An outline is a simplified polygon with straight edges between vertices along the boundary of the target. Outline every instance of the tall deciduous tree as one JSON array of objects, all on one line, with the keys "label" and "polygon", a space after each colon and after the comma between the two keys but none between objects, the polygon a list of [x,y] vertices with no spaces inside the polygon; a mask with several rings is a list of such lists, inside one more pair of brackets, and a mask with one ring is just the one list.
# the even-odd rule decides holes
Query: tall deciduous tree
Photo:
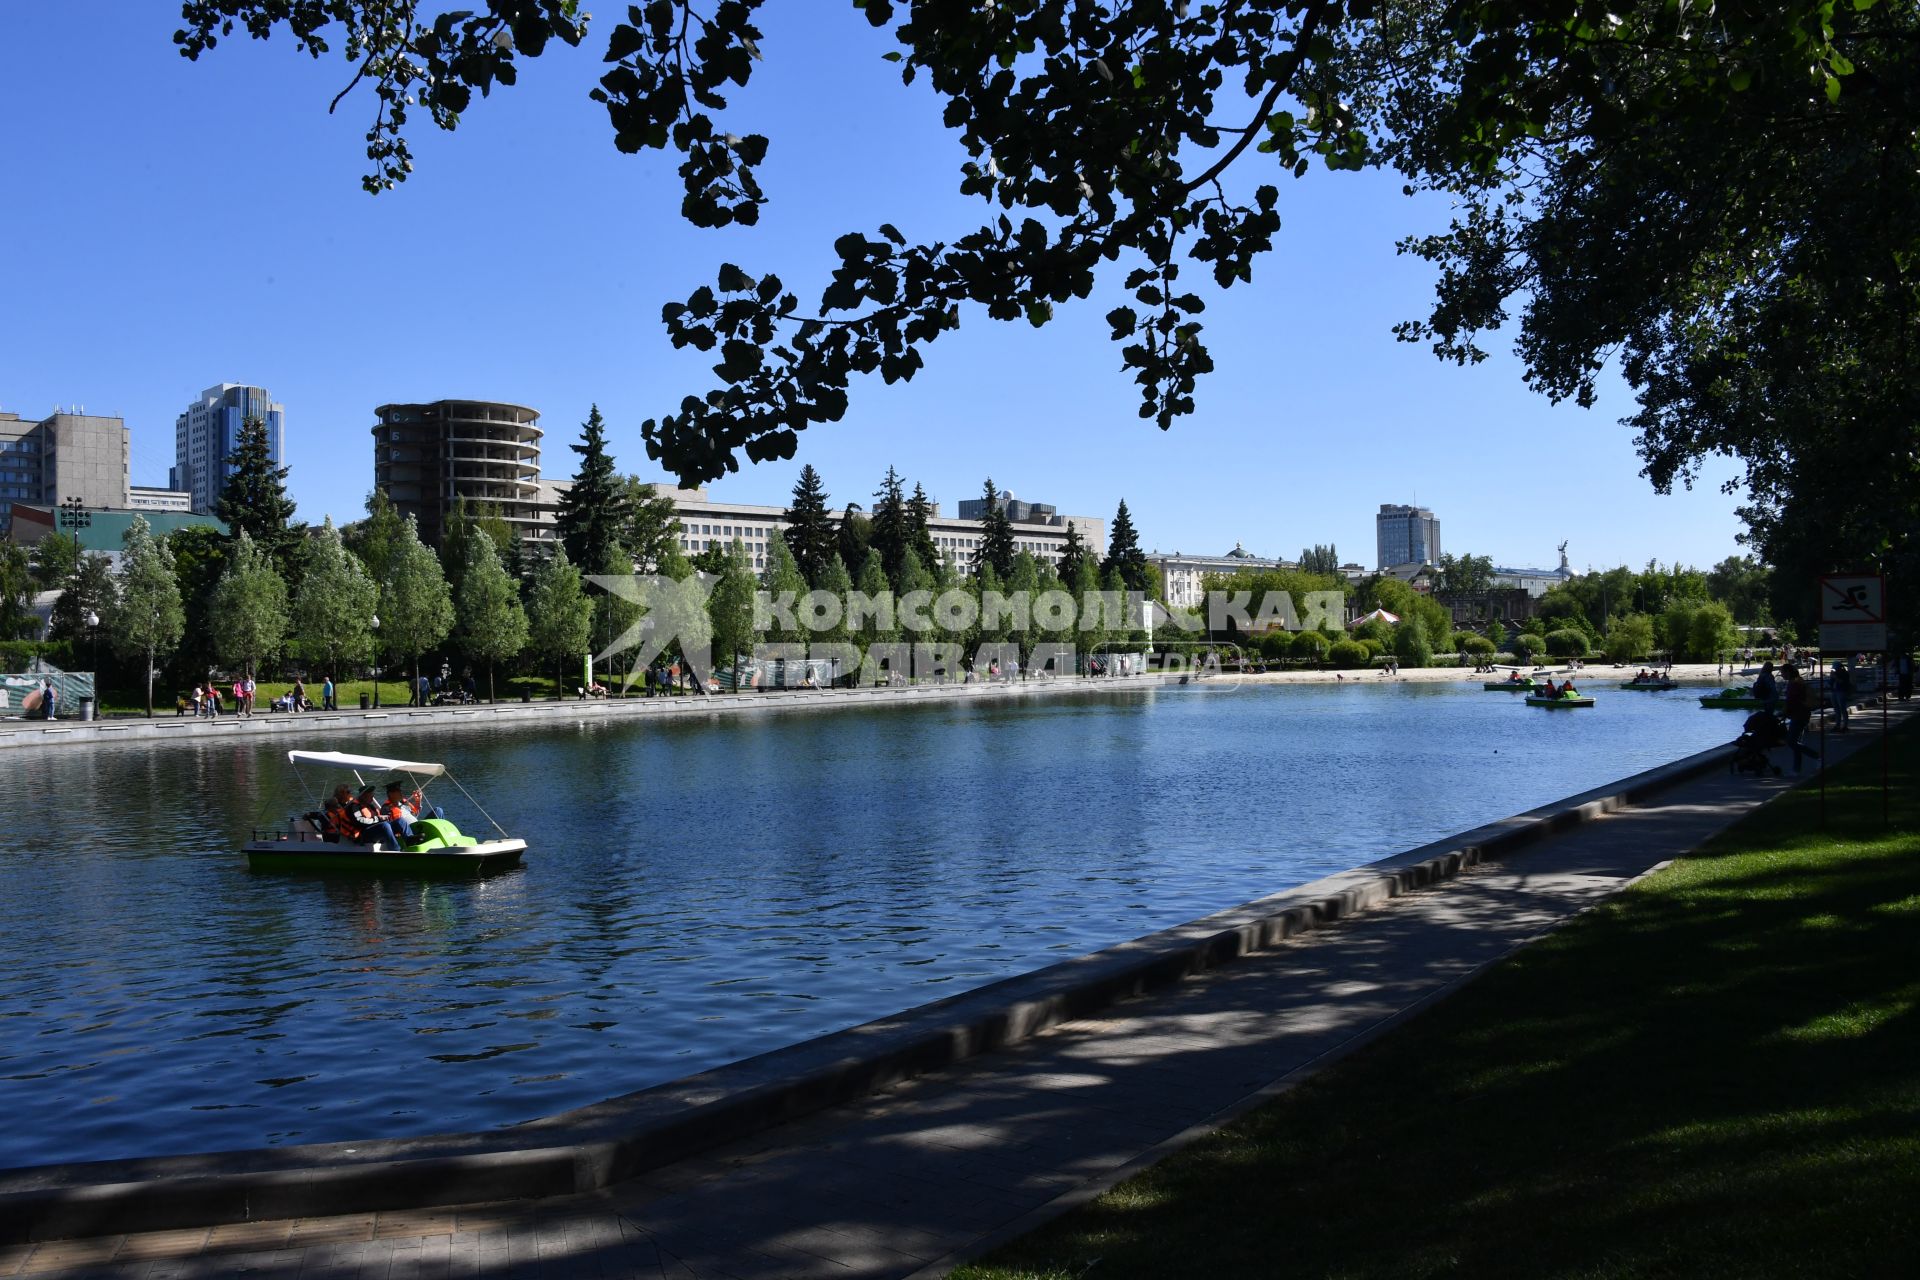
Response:
[{"label": "tall deciduous tree", "polygon": [[558,547],[535,571],[527,608],[528,646],[536,655],[556,663],[556,693],[564,686],[564,663],[586,654],[590,642],[593,617],[592,601],[586,596],[579,570],[567,559],[564,547]]},{"label": "tall deciduous tree", "polygon": [[215,514],[227,525],[231,535],[245,534],[288,576],[305,527],[293,525],[295,504],[285,490],[289,467],[274,465],[266,425],[259,417],[247,417],[243,422],[236,450],[227,460],[232,469],[215,504]]},{"label": "tall deciduous tree", "polygon": [[376,490],[370,493],[366,501],[367,518],[351,525],[342,532],[342,540],[347,549],[360,559],[369,576],[376,584],[384,581],[393,550],[402,539],[404,521],[384,490]]},{"label": "tall deciduous tree", "polygon": [[153,683],[156,661],[166,655],[180,640],[185,620],[171,554],[167,544],[155,539],[145,518],[135,516],[124,538],[117,594],[110,619],[110,632],[115,648],[125,656],[138,656],[144,660],[146,691],[146,715],[153,715]]},{"label": "tall deciduous tree", "polygon": [[[1592,298],[1589,310],[1549,306],[1571,333],[1572,368],[1643,326],[1708,316],[1742,284],[1838,276],[1838,262],[1874,261],[1864,281],[1903,279],[1919,165],[1879,161],[1913,152],[1909,99],[1914,6],[1822,0],[1712,6],[1663,0],[1592,11],[1556,0],[1147,2],[1095,5],[1058,0],[992,5],[861,0],[865,21],[890,30],[904,81],[931,87],[963,153],[959,191],[983,208],[978,227],[941,228],[918,244],[888,222],[836,238],[829,283],[811,308],[774,276],[755,277],[732,264],[662,313],[673,344],[716,354],[717,386],[642,426],[650,451],[690,484],[796,451],[798,431],[843,417],[856,376],[908,379],[969,311],[1038,326],[1114,277],[1133,297],[1105,318],[1141,393],[1140,415],[1164,428],[1194,409],[1197,380],[1213,368],[1190,268],[1223,289],[1248,281],[1280,229],[1278,176],[1391,162],[1462,200],[1470,233],[1439,309],[1493,320],[1512,296]],[[367,189],[390,189],[413,168],[403,131],[415,103],[444,129],[551,44],[585,40],[586,15],[559,0],[492,0],[483,14],[420,15],[417,0],[194,0],[175,39],[191,59],[237,28],[263,38],[284,23],[310,52],[341,48],[374,95]],[[759,65],[758,4],[658,0],[609,25],[599,87],[617,149],[682,151],[683,216],[699,226],[753,225],[767,196],[758,179],[770,139],[724,119],[728,84],[747,85]],[[1820,300],[1825,315],[1844,319],[1844,293]],[[1633,275],[1610,269],[1631,252]],[[1544,224],[1522,238],[1516,219]]]},{"label": "tall deciduous tree", "polygon": [[1109,572],[1117,571],[1127,590],[1145,592],[1149,587],[1146,556],[1141,547],[1126,503],[1123,498],[1119,503],[1108,537],[1108,552],[1101,566],[1103,579]]},{"label": "tall deciduous tree", "polygon": [[254,674],[262,660],[278,654],[288,626],[288,595],[285,583],[263,550],[257,546],[244,528],[237,533],[214,593],[210,618],[216,655],[225,666]]},{"label": "tall deciduous tree", "polygon": [[378,640],[388,653],[407,661],[417,688],[420,656],[446,638],[455,624],[449,588],[436,555],[420,541],[416,519],[409,514],[387,556],[386,575],[380,583],[378,614],[380,621]]},{"label": "tall deciduous tree", "polygon": [[1493,585],[1493,564],[1490,557],[1469,554],[1458,556],[1444,552],[1440,558],[1435,592],[1444,595],[1473,595],[1489,591]]},{"label": "tall deciduous tree", "polygon": [[291,648],[295,656],[322,667],[325,676],[345,671],[372,658],[375,638],[370,624],[378,605],[378,587],[358,558],[346,550],[341,536],[328,517],[318,535],[308,540],[304,568],[292,602]]},{"label": "tall deciduous tree", "polygon": [[[761,582],[774,608],[773,622],[766,633],[769,643],[805,643],[814,638],[805,629],[797,611],[797,602],[808,592],[808,585],[783,535],[776,530],[768,539],[766,566],[762,573]],[[788,610],[793,610],[793,626],[784,625],[780,612],[784,596]]]},{"label": "tall deciduous tree", "polygon": [[619,539],[640,573],[658,573],[670,546],[677,547],[680,530],[680,522],[673,499],[667,494],[658,491],[655,486],[630,475],[624,481],[627,493],[627,521]]},{"label": "tall deciduous tree", "polygon": [[823,579],[830,561],[839,549],[838,531],[829,514],[828,495],[819,473],[810,464],[803,467],[793,489],[786,515],[785,537],[801,572],[811,586],[824,587]]},{"label": "tall deciduous tree", "polygon": [[621,543],[631,514],[627,485],[617,473],[606,443],[605,423],[595,403],[583,427],[581,442],[570,446],[580,458],[579,468],[570,487],[560,497],[556,519],[559,535],[571,559],[577,564],[600,565],[607,559],[609,549]]},{"label": "tall deciduous tree", "polygon": [[754,594],[758,584],[743,544],[737,537],[727,549],[725,567],[709,599],[713,653],[716,665],[724,664],[734,670],[736,678],[735,690],[739,691],[740,658],[752,650],[755,643]]},{"label": "tall deciduous tree", "polygon": [[495,699],[495,664],[511,660],[525,648],[530,628],[514,581],[506,572],[490,535],[483,528],[469,530],[466,540],[466,563],[454,604],[461,647],[466,654],[488,665],[488,701]]},{"label": "tall deciduous tree", "polygon": [[31,610],[33,583],[27,550],[19,544],[0,544],[0,640],[30,639],[37,626]]},{"label": "tall deciduous tree", "polygon": [[1011,574],[1015,552],[1015,539],[1011,523],[1001,502],[994,482],[990,476],[984,481],[983,498],[986,507],[982,522],[981,542],[975,564],[976,575],[982,574],[986,568],[991,567],[998,579],[1003,581]]},{"label": "tall deciduous tree", "polygon": [[1328,575],[1337,575],[1339,571],[1339,563],[1337,551],[1333,544],[1316,544],[1301,553],[1298,567],[1305,572]]},{"label": "tall deciduous tree", "polygon": [[[619,592],[608,591],[594,599],[594,653],[606,657],[610,669],[624,672],[623,686],[631,680],[633,661],[631,651],[614,649],[616,645],[641,618],[641,606]],[[594,571],[601,577],[624,578],[636,572],[633,560],[624,547],[617,544],[608,548]]]}]

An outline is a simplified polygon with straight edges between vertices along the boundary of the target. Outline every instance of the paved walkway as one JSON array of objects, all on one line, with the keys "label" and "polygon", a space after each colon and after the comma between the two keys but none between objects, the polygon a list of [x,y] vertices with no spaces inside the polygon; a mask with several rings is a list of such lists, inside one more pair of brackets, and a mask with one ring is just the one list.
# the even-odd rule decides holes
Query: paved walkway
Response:
[{"label": "paved walkway", "polygon": [[[763,1133],[602,1192],[542,1202],[247,1224],[0,1249],[0,1276],[202,1277],[629,1276],[654,1277],[927,1277],[1086,1198],[1393,1025],[1484,967],[1730,825],[1794,780],[1735,778],[1718,771],[1671,788],[1649,803],[1589,822],[1520,853],[1235,964],[954,1068]],[[1827,740],[1836,759],[1878,741],[1879,713],[1855,717],[1856,732]]]}]

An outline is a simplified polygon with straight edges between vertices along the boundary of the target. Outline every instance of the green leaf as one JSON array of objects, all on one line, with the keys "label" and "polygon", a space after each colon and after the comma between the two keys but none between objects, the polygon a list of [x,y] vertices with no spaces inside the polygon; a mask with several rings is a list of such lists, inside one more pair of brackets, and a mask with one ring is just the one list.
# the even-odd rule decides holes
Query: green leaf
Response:
[{"label": "green leaf", "polygon": [[1732,89],[1737,92],[1745,92],[1752,84],[1752,73],[1745,68],[1737,68],[1729,74],[1729,83]]}]

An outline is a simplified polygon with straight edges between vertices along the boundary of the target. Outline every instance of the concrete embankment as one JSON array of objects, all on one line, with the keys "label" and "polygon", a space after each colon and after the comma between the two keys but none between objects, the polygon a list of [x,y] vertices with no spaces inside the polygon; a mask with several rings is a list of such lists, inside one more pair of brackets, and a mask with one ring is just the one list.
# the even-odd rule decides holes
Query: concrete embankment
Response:
[{"label": "concrete embankment", "polygon": [[392,706],[374,709],[300,713],[258,713],[252,716],[112,718],[90,721],[0,721],[0,749],[88,744],[186,742],[268,736],[294,741],[321,734],[486,725],[555,725],[669,717],[736,715],[789,711],[817,711],[1128,691],[1162,687],[1175,679],[1146,675],[1121,677],[1050,679],[936,685],[616,699],[577,699],[435,707]]}]

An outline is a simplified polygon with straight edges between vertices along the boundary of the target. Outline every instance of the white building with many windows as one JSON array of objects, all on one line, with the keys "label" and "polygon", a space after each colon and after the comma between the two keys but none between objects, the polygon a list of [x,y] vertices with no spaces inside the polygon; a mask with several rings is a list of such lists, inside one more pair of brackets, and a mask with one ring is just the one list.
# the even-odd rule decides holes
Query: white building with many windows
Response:
[{"label": "white building with many windows", "polygon": [[[681,526],[681,547],[689,556],[740,539],[756,572],[766,567],[767,541],[771,532],[786,528],[786,507],[721,501],[712,498],[704,486],[690,490],[655,484],[654,493],[672,498]],[[1048,506],[1021,512],[1033,518],[1013,521],[1016,551],[1028,551],[1043,563],[1057,565],[1066,545],[1068,527],[1074,527],[1092,555],[1105,555],[1105,521],[1097,517],[1061,516]],[[972,571],[985,528],[981,520],[942,516],[936,503],[928,527],[942,558],[963,572]],[[845,517],[843,510],[829,513],[836,522]],[[847,566],[857,576],[860,566]]]},{"label": "white building with many windows", "polygon": [[1162,576],[1165,604],[1180,608],[1196,608],[1203,603],[1203,578],[1210,574],[1233,574],[1296,567],[1293,562],[1255,556],[1237,542],[1234,549],[1222,555],[1214,555],[1149,552],[1147,562],[1158,568]]}]

